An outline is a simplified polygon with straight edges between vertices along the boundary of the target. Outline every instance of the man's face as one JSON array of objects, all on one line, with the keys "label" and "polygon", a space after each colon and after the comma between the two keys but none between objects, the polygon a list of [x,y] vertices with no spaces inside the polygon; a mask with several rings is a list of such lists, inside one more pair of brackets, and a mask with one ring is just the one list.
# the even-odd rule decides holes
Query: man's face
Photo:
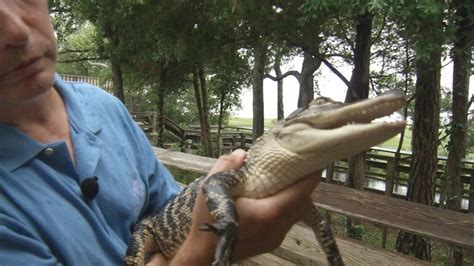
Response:
[{"label": "man's face", "polygon": [[47,0],[0,0],[0,105],[11,104],[21,104],[35,99],[53,86],[55,69],[56,68],[57,46],[52,26],[49,19]]}]

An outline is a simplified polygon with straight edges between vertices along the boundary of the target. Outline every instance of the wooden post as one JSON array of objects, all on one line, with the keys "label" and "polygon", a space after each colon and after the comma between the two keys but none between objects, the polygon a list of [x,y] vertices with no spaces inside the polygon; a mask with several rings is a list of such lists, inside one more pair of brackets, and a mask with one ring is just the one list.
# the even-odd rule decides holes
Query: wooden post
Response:
[{"label": "wooden post", "polygon": [[328,183],[333,183],[334,173],[334,171],[335,163],[333,162],[327,166],[326,170],[326,174],[325,181]]},{"label": "wooden post", "polygon": [[388,196],[392,196],[394,184],[396,173],[396,167],[394,158],[388,158],[387,161],[386,177],[385,184],[385,195]]},{"label": "wooden post", "polygon": [[157,112],[152,112],[148,117],[149,122],[151,127],[150,134],[152,141],[152,145],[154,146],[158,145],[158,139],[157,120],[158,116]]},{"label": "wooden post", "polygon": [[[396,171],[395,158],[388,158],[387,161],[386,177],[385,184],[385,195],[390,197],[393,193],[394,181],[395,181]],[[388,231],[387,227],[383,227],[382,230],[382,240],[381,247],[385,249],[386,247],[387,237]]]},{"label": "wooden post", "polygon": [[217,152],[216,156],[219,156],[226,152],[227,151],[223,151],[223,136],[222,132],[216,136],[218,137],[217,140]]},{"label": "wooden post", "polygon": [[186,139],[185,141],[184,139],[183,151],[184,153],[188,153],[192,154],[192,139]]},{"label": "wooden post", "polygon": [[469,172],[470,180],[470,188],[469,199],[468,212],[470,213],[474,213],[474,168],[471,168]]},{"label": "wooden post", "polygon": [[240,148],[245,149],[245,145],[246,139],[245,135],[242,133],[240,133],[240,140],[241,138],[240,143]]}]

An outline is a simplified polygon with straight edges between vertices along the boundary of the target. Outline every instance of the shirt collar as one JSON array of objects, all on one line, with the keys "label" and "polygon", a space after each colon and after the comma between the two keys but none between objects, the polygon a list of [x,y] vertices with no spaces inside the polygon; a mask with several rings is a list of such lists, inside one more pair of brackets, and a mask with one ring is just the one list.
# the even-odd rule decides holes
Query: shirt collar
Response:
[{"label": "shirt collar", "polygon": [[[0,165],[9,171],[13,171],[30,160],[47,147],[49,145],[38,142],[16,128],[0,123]],[[62,96],[65,102],[67,108],[70,126],[71,130],[78,132],[87,131],[94,134],[98,133],[101,128],[101,123],[96,119],[84,119],[91,116],[99,118],[99,114],[94,114],[92,110],[88,110],[86,105],[79,104],[80,99],[74,95],[81,89],[72,84],[64,82],[58,74],[56,74],[54,86]]]},{"label": "shirt collar", "polygon": [[38,142],[34,140],[26,134],[15,128],[11,126],[0,124],[0,165],[10,172],[14,170],[28,161],[33,157],[42,151],[47,145]]},{"label": "shirt collar", "polygon": [[55,87],[62,96],[65,102],[67,109],[68,113],[69,121],[74,130],[79,131],[88,131],[94,134],[98,133],[102,127],[101,122],[96,118],[100,117],[100,114],[95,114],[93,110],[87,108],[86,99],[79,98],[77,94],[81,93],[81,88],[77,84],[64,82],[60,76],[56,73],[55,80]]}]

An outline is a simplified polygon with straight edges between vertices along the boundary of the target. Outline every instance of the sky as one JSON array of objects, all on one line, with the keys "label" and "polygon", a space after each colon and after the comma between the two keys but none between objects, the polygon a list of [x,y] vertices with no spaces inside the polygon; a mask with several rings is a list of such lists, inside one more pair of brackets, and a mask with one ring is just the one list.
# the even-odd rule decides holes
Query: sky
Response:
[{"label": "sky", "polygon": [[[322,96],[329,97],[338,101],[344,101],[347,88],[345,84],[323,64],[320,68],[321,74],[317,79]],[[277,118],[277,82],[268,79],[264,79],[264,117],[272,119]],[[297,81],[292,75],[284,79],[283,93],[284,107],[284,112],[285,116],[297,109],[297,104],[299,85]],[[250,118],[253,117],[252,108],[252,92],[250,88],[244,89],[241,95],[242,103],[242,109],[238,110],[234,110],[234,115],[238,117]],[[452,86],[452,63],[446,62],[441,72],[441,86],[451,88]],[[296,58],[281,68],[283,72],[293,69],[300,71],[301,67],[302,58]],[[351,75],[352,67],[347,65],[338,66],[338,70],[349,80]],[[474,92],[474,76],[470,77],[470,91],[469,98]],[[473,105],[470,109],[474,109]]]}]

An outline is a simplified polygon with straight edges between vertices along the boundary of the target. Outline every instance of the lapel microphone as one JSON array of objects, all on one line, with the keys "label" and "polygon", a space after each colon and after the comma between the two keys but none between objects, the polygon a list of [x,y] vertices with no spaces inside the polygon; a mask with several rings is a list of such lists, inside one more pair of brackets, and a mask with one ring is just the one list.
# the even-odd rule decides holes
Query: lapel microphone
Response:
[{"label": "lapel microphone", "polygon": [[81,182],[80,187],[82,193],[84,197],[90,200],[92,200],[97,196],[99,189],[98,177],[94,176],[95,177],[90,177],[85,179]]}]

